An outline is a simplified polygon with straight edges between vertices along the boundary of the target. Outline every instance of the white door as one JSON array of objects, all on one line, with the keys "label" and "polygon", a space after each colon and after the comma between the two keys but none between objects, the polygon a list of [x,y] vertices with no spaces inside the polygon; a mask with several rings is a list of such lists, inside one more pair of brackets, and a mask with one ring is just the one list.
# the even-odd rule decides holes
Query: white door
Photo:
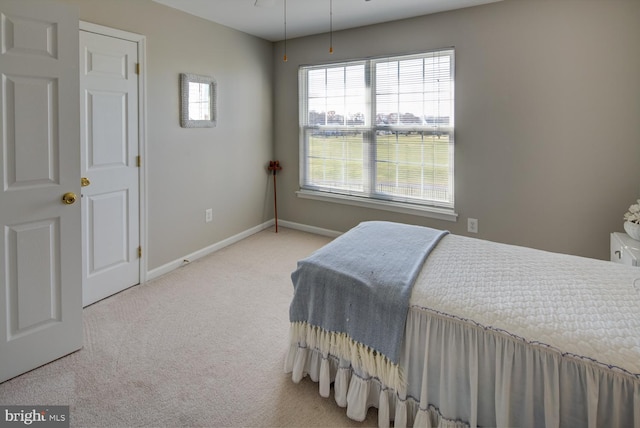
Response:
[{"label": "white door", "polygon": [[[76,8],[53,1],[25,0],[0,0],[0,269],[0,382],[40,366],[82,347],[81,255],[80,202],[65,204],[62,199],[66,193],[80,194],[80,160],[78,82],[78,16]],[[73,202],[73,195],[67,195],[67,202]]]},{"label": "white door", "polygon": [[138,78],[136,71],[138,46],[135,42],[86,31],[80,31],[80,64],[81,172],[83,179],[82,195],[83,267],[83,306],[88,305],[140,282],[140,259],[138,250],[140,240],[138,142]]}]

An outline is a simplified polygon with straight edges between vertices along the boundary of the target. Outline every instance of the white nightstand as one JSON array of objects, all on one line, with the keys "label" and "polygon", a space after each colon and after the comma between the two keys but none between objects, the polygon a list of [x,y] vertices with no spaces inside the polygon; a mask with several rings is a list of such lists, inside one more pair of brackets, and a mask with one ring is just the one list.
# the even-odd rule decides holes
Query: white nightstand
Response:
[{"label": "white nightstand", "polygon": [[625,233],[614,232],[616,233],[611,233],[610,244],[610,253],[611,261],[632,266],[640,266],[640,241],[632,239]]}]

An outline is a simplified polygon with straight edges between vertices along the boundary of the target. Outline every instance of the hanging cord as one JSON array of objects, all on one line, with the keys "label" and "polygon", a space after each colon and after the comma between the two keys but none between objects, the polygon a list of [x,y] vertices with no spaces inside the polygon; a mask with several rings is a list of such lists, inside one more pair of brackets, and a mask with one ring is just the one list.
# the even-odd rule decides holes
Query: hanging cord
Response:
[{"label": "hanging cord", "polygon": [[287,57],[287,2],[288,1],[284,0],[284,51],[283,62],[287,62],[288,58]]},{"label": "hanging cord", "polygon": [[329,53],[332,54],[333,52],[333,23],[332,25],[333,19],[333,10],[332,6],[333,0],[330,0],[330,33],[329,31],[330,42]]}]

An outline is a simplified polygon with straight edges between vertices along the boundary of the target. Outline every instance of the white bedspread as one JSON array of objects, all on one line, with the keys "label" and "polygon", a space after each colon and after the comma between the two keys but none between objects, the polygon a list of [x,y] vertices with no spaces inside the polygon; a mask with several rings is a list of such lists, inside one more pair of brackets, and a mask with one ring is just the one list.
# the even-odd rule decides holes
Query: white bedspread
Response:
[{"label": "white bedspread", "polygon": [[640,268],[447,234],[439,243],[427,259],[412,291],[400,361],[408,383],[406,392],[396,390],[381,380],[376,369],[363,370],[346,358],[321,350],[307,340],[293,340],[284,367],[296,383],[307,375],[319,384],[320,395],[328,397],[333,384],[335,400],[353,420],[363,420],[370,405],[378,408],[379,426],[416,427],[516,426],[529,427],[640,427]]},{"label": "white bedspread", "polygon": [[640,377],[640,290],[640,268],[625,267],[609,262],[547,252],[454,235],[447,235],[431,254],[415,284],[410,304],[473,321],[483,326],[505,331],[512,335],[554,347],[562,352],[587,357],[605,365],[615,366]]}]

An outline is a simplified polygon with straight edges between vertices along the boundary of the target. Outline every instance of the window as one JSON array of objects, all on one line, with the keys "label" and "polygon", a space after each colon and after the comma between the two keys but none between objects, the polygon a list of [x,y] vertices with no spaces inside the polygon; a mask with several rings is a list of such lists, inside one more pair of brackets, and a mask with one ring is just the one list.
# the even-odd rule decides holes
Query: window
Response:
[{"label": "window", "polygon": [[454,130],[454,50],[448,49],[421,54],[301,67],[299,73],[301,160],[301,190],[371,200],[453,210],[454,205],[453,178]]}]

